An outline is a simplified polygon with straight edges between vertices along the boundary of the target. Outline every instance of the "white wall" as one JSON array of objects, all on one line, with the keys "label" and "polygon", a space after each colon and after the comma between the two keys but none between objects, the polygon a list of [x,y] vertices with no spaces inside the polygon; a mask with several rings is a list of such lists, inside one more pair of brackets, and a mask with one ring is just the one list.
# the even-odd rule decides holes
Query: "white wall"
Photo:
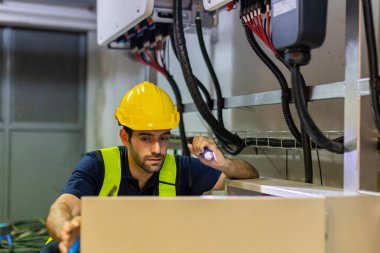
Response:
[{"label": "white wall", "polygon": [[117,50],[108,50],[107,48],[97,46],[96,41],[96,33],[90,32],[88,38],[88,58],[87,95],[86,128],[86,151],[93,150],[102,147],[108,147],[121,144],[118,133],[119,127],[114,117],[115,110],[125,92],[143,80],[144,72],[142,67],[138,64],[130,60],[128,56],[125,52]]}]

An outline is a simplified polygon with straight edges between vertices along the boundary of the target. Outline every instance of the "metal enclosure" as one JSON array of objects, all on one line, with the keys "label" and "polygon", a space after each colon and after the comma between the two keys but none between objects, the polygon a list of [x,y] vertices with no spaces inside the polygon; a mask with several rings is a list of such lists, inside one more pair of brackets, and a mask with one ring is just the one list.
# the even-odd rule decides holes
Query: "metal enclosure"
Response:
[{"label": "metal enclosure", "polygon": [[152,13],[154,5],[154,0],[135,0],[131,1],[119,0],[113,1],[111,5],[109,1],[103,0],[97,0],[97,20],[100,20],[97,31],[98,33],[98,45],[105,45],[109,42],[115,39],[123,33],[139,23],[140,22],[145,19]]}]

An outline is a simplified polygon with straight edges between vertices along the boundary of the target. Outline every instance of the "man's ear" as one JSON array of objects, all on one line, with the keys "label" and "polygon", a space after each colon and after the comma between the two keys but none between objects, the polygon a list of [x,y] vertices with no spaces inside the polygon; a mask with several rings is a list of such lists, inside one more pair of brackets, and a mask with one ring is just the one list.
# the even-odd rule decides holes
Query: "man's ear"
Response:
[{"label": "man's ear", "polygon": [[119,136],[124,146],[130,145],[129,144],[129,137],[125,130],[122,127],[119,132]]}]

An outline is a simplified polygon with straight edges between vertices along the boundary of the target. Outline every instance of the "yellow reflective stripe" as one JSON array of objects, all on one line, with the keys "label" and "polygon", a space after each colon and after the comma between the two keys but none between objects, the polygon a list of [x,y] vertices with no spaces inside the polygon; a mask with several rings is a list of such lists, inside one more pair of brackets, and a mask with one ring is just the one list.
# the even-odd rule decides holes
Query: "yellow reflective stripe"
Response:
[{"label": "yellow reflective stripe", "polygon": [[176,171],[177,173],[176,163],[174,155],[168,154],[167,154],[163,165],[160,171],[159,178],[159,196],[176,196],[176,186],[175,188],[176,180]]},{"label": "yellow reflective stripe", "polygon": [[103,158],[104,164],[104,178],[102,187],[100,191],[99,196],[117,196],[121,180],[121,163],[120,152],[118,147],[108,148],[100,149]]},{"label": "yellow reflective stripe", "polygon": [[53,238],[51,237],[49,237],[46,242],[45,244],[47,244],[51,242],[52,240],[53,242]]}]

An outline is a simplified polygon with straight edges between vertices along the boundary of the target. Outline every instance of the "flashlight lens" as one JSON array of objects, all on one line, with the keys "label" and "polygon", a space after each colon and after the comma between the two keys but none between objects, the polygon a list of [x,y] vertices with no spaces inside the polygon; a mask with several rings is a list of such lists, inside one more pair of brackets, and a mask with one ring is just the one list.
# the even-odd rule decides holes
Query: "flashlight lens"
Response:
[{"label": "flashlight lens", "polygon": [[205,160],[212,160],[214,155],[213,156],[213,152],[207,148],[204,148],[204,153],[203,151],[202,155]]}]

